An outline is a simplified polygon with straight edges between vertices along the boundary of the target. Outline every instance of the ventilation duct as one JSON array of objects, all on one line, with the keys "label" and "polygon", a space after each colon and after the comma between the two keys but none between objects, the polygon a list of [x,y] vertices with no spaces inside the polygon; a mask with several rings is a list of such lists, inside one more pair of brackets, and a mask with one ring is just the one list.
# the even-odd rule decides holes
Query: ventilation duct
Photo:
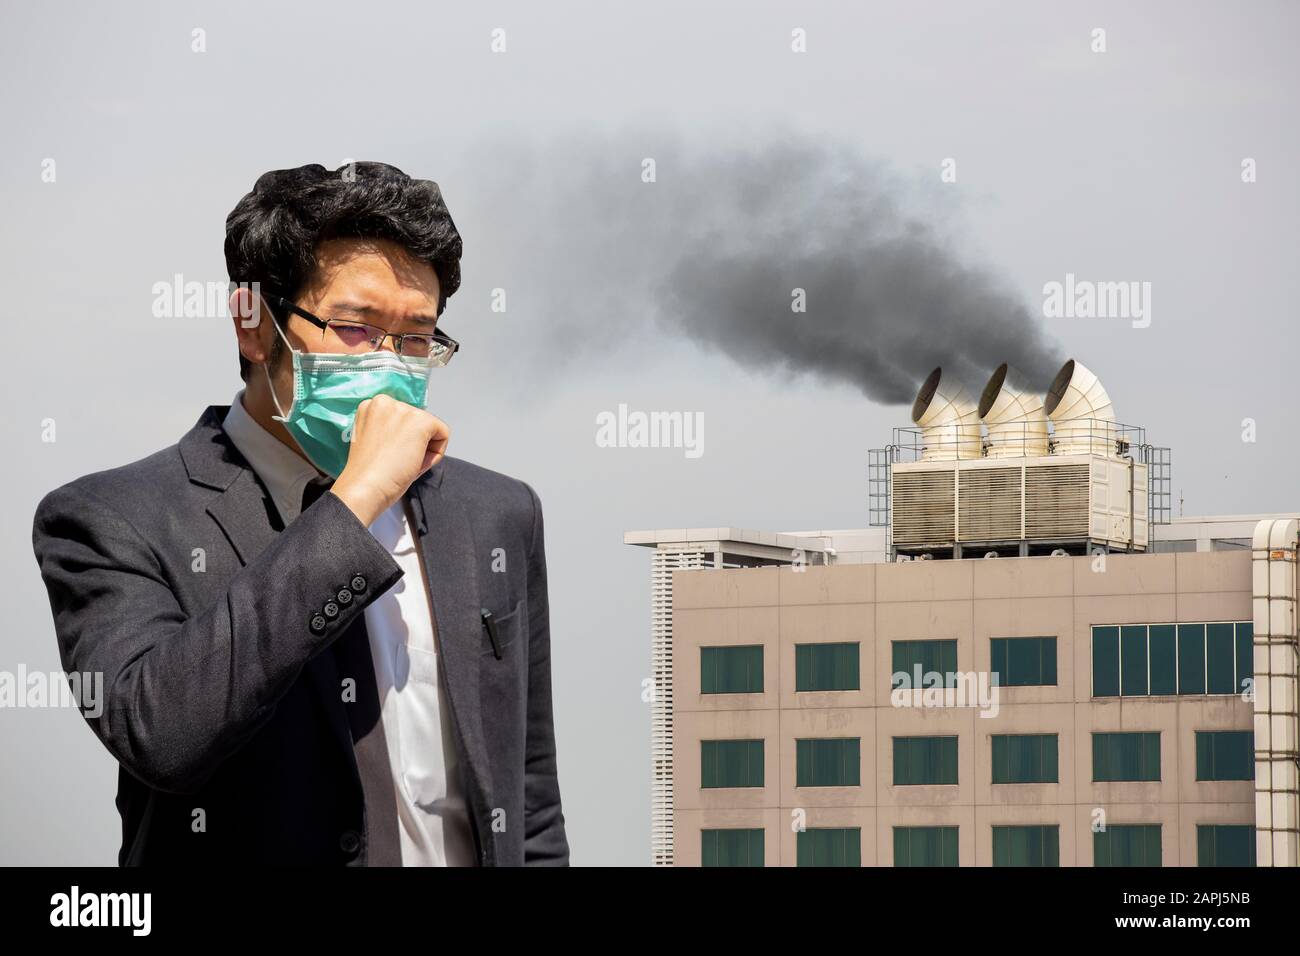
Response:
[{"label": "ventilation duct", "polygon": [[1095,375],[1081,364],[1072,359],[1064,364],[1049,387],[1043,408],[1054,425],[1055,455],[1083,454],[1115,455],[1116,421],[1111,400]]},{"label": "ventilation duct", "polygon": [[977,411],[988,430],[987,458],[1014,458],[1041,457],[1048,455],[1048,423],[1042,401],[1035,393],[1026,390],[1015,375],[1009,376],[1009,366],[1003,362],[993,373],[982,393]]},{"label": "ventilation duct", "polygon": [[980,458],[982,450],[981,429],[977,406],[959,384],[939,386],[943,369],[935,368],[921,386],[912,409],[912,421],[922,429],[922,460],[930,461]]},{"label": "ventilation duct", "polygon": [[1255,795],[1255,829],[1258,866],[1300,866],[1300,771],[1296,760],[1300,731],[1300,660],[1297,655],[1297,540],[1300,530],[1295,519],[1262,519],[1256,526],[1252,539],[1253,603],[1253,664]]}]

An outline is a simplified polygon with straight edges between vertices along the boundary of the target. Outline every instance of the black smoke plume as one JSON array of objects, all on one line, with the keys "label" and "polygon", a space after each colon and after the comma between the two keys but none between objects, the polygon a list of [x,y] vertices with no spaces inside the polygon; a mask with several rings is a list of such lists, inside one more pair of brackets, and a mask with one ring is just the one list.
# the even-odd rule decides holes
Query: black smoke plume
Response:
[{"label": "black smoke plume", "polygon": [[[551,201],[545,216],[553,230],[577,243],[563,251],[537,249],[566,302],[549,325],[550,339],[565,348],[614,340],[632,324],[654,321],[661,335],[686,338],[752,368],[788,371],[849,384],[873,400],[894,404],[911,402],[921,381],[937,365],[977,393],[995,366],[1007,361],[1032,386],[1045,387],[1063,360],[1021,297],[975,256],[959,255],[939,230],[946,204],[934,200],[939,184],[928,194],[850,148],[803,143],[767,144],[733,152],[644,147],[655,160],[654,183],[637,177],[641,157],[605,145],[533,167]],[[806,294],[806,312],[791,311],[794,289]]]}]

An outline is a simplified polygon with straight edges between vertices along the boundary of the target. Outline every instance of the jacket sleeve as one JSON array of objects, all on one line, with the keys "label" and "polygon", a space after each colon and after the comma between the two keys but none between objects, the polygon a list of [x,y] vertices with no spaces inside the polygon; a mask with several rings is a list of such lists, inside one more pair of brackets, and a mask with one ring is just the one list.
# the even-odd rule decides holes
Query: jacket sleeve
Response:
[{"label": "jacket sleeve", "polygon": [[569,851],[558,781],[552,703],[549,616],[542,510],[537,494],[528,486],[533,508],[532,538],[529,551],[527,593],[529,640],[527,735],[525,755],[525,866],[568,866]]},{"label": "jacket sleeve", "polygon": [[[340,499],[328,492],[285,529],[258,557],[234,575],[222,596],[200,613],[189,617],[179,604],[167,573],[179,559],[166,562],[115,508],[76,482],[50,493],[37,508],[33,532],[34,549],[49,596],[64,671],[103,675],[103,700],[97,716],[85,712],[87,722],[123,767],[152,788],[172,792],[194,792],[269,719],[308,661],[330,645],[356,615],[401,577],[401,568]],[[318,632],[310,624],[332,598],[359,575],[365,588]]]}]

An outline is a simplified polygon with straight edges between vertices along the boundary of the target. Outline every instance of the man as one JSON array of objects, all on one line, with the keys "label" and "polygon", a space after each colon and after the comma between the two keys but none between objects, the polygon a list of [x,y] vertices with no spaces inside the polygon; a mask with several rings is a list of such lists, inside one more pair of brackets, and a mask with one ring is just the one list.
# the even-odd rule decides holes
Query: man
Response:
[{"label": "man", "polygon": [[566,865],[569,861],[553,737],[546,572],[541,505],[528,484],[444,455],[449,428],[424,408],[428,378],[458,347],[436,324],[460,280],[461,240],[436,185],[379,163],[357,163],[332,173],[317,165],[266,173],[228,216],[225,247],[243,388],[229,407],[209,407],[178,444],[133,464],[83,477],[47,495],[35,514],[34,547],[49,594],[65,671],[103,673],[106,705],[89,724],[120,763],[118,805],[124,828],[119,864]]}]

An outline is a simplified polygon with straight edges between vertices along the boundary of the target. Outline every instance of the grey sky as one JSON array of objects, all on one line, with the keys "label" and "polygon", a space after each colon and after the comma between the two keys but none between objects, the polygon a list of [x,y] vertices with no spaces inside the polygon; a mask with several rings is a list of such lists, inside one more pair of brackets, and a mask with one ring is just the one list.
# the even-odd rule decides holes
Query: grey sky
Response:
[{"label": "grey sky", "polygon": [[[173,278],[224,282],[224,217],[262,171],[313,162],[379,159],[438,182],[465,240],[464,283],[443,320],[464,351],[431,385],[431,409],[453,425],[451,452],[532,482],[546,506],[560,777],[575,863],[642,864],[649,860],[649,708],[639,697],[649,666],[649,555],[621,546],[623,529],[731,525],[769,529],[860,527],[866,523],[866,452],[907,419],[904,405],[874,405],[849,385],[744,368],[649,321],[659,305],[637,266],[638,214],[674,176],[671,158],[684,150],[719,161],[778,143],[843,145],[898,179],[909,208],[963,258],[987,267],[1038,317],[1044,283],[1065,278],[1152,282],[1152,325],[1140,330],[1124,319],[1040,319],[1047,337],[1100,375],[1123,421],[1146,426],[1153,442],[1173,446],[1174,486],[1190,515],[1300,508],[1295,416],[1298,182],[1296,7],[1290,3],[890,4],[496,4],[440,11],[425,3],[301,4],[27,5],[5,9],[0,37],[0,248],[11,342],[4,383],[7,462],[0,567],[9,586],[0,670],[58,668],[50,613],[30,549],[30,516],[43,493],[80,474],[133,460],[175,441],[208,404],[227,402],[239,386],[232,330],[223,318],[153,318],[153,284]],[[71,711],[0,710],[0,863],[113,863],[119,840],[113,761]],[[690,460],[680,450],[596,448],[595,416],[618,408],[703,412],[706,454]],[[661,157],[656,185],[640,182],[643,158]],[[808,53],[790,52],[792,28],[807,29]],[[940,163],[955,158],[958,182],[939,183]],[[1241,161],[1258,161],[1258,183],[1242,184]],[[1107,53],[1089,52],[1094,27],[1106,29]],[[507,53],[491,53],[491,30],[506,30]],[[507,312],[489,310],[492,289],[506,289]],[[193,28],[206,30],[206,53],[191,52]],[[1242,442],[1244,418],[1256,420],[1257,442]],[[57,442],[42,442],[43,420],[56,421]],[[56,161],[56,182],[41,182],[44,159]],[[818,322],[813,288],[805,324]]]}]

